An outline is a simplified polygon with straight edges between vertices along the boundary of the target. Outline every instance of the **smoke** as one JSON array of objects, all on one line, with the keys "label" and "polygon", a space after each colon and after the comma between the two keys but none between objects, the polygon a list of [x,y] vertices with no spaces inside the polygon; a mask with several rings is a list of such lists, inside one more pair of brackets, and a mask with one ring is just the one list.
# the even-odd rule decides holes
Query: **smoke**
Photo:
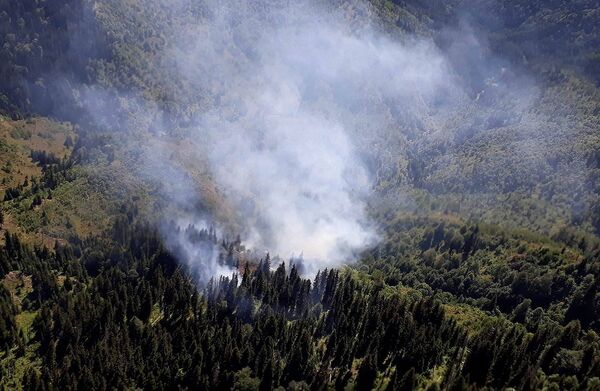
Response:
[{"label": "smoke", "polygon": [[[183,0],[165,4],[178,22],[160,32],[165,43],[153,59],[164,72],[156,82],[177,110],[166,110],[162,100],[131,91],[82,87],[80,101],[97,127],[129,129],[132,138],[128,163],[139,177],[158,186],[164,203],[160,205],[158,224],[168,244],[185,264],[205,269],[200,279],[230,271],[217,257],[218,245],[201,247],[190,233],[209,224],[219,225],[224,236],[233,225],[247,245],[260,253],[267,251],[278,257],[301,259],[303,270],[310,274],[323,267],[332,267],[354,261],[362,250],[376,243],[379,235],[365,210],[375,187],[388,183],[407,160],[406,153],[411,139],[436,127],[431,119],[467,98],[447,58],[429,38],[410,36],[392,38],[378,27],[380,23],[367,3],[358,2],[328,7],[315,1],[204,2],[191,13],[192,4]],[[215,209],[232,209],[231,219],[220,219],[225,214]]]},{"label": "smoke", "polygon": [[[567,221],[569,203],[574,203],[583,225],[596,198],[590,160],[578,143],[585,137],[595,140],[594,125],[580,120],[582,111],[596,111],[578,103],[588,98],[560,90],[563,76],[553,71],[556,86],[547,87],[526,70],[528,61],[513,58],[521,47],[512,42],[511,58],[498,55],[512,38],[482,33],[494,12],[477,9],[465,20],[463,6],[449,6],[441,14],[422,4],[427,16],[411,19],[422,5],[378,5],[375,10],[367,0],[240,1],[192,0],[105,1],[83,2],[81,21],[67,25],[73,41],[64,48],[68,64],[53,65],[46,78],[30,80],[33,93],[41,88],[56,116],[113,134],[119,161],[149,189],[148,208],[169,246],[184,264],[207,270],[200,279],[230,271],[216,254],[225,250],[215,243],[200,250],[194,233],[215,225],[226,239],[240,233],[243,242],[260,254],[269,251],[273,257],[300,259],[307,273],[356,260],[362,250],[378,242],[378,232],[367,210],[381,216],[389,211],[428,209],[423,197],[463,216],[505,224],[515,219],[538,230],[538,216],[526,205],[552,202]],[[544,208],[549,226],[556,223],[551,208]],[[433,35],[426,37],[400,30],[399,26]],[[498,197],[518,192],[519,197]]]},{"label": "smoke", "polygon": [[200,282],[206,283],[212,278],[220,276],[228,276],[235,272],[235,268],[224,259],[222,250],[219,245],[216,231],[205,221],[196,219],[189,221],[181,219],[161,226],[161,233],[164,237],[170,251],[174,253],[177,258],[182,264],[186,265],[190,274]]},{"label": "smoke", "polygon": [[403,43],[392,41],[368,24],[353,30],[347,15],[305,2],[300,6],[281,3],[264,8],[246,4],[210,5],[207,18],[197,25],[186,26],[173,34],[173,42],[181,42],[170,47],[168,55],[179,72],[179,77],[196,90],[211,91],[216,98],[211,110],[191,115],[189,138],[199,158],[206,156],[214,179],[235,211],[244,229],[244,241],[253,248],[266,250],[285,258],[301,255],[307,272],[353,261],[357,252],[377,241],[377,235],[365,212],[367,198],[374,183],[374,173],[366,162],[365,151],[377,143],[401,139],[401,131],[390,139],[390,126],[397,121],[391,111],[420,109],[432,100],[444,98],[452,89],[452,76],[445,59],[432,44],[424,40],[407,40]]}]

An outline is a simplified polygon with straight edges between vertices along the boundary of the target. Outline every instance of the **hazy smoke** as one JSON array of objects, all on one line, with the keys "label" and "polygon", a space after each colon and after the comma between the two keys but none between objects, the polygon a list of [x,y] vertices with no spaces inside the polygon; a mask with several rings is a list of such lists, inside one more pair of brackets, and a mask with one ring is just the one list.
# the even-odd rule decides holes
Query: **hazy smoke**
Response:
[{"label": "hazy smoke", "polygon": [[[200,13],[164,31],[165,49],[157,58],[169,72],[159,84],[168,85],[168,80],[176,81],[168,94],[179,103],[177,125],[161,119],[168,116],[154,101],[95,88],[84,88],[82,101],[99,125],[129,127],[138,137],[132,165],[141,176],[162,185],[162,196],[169,201],[162,212],[166,221],[174,217],[173,213],[189,222],[206,221],[206,195],[197,180],[199,166],[216,185],[221,197],[233,208],[244,242],[253,248],[286,258],[301,257],[307,273],[354,260],[358,252],[376,241],[377,235],[365,212],[367,199],[386,164],[396,165],[406,146],[406,134],[424,127],[423,118],[439,107],[462,97],[446,59],[430,40],[413,37],[393,40],[379,30],[368,5],[360,2],[339,7],[326,7],[311,1],[289,3],[285,1],[240,2],[205,2]],[[185,263],[200,263],[208,272],[203,275],[225,272],[214,257],[215,251],[196,248],[183,226],[177,229],[165,224],[161,231]],[[188,14],[189,3],[182,1],[169,5],[175,13]],[[108,95],[116,95],[120,110],[111,110]]]},{"label": "hazy smoke", "polygon": [[[450,210],[469,218],[488,219],[480,213],[500,216],[521,203],[497,195],[520,191],[534,204],[538,204],[536,185],[554,189],[545,193],[568,194],[571,200],[584,193],[587,179],[586,158],[575,145],[587,127],[554,96],[514,62],[496,56],[484,37],[456,15],[458,22],[432,32],[436,39],[382,30],[382,24],[367,1],[277,0],[149,0],[146,7],[130,7],[122,2],[93,2],[84,17],[93,16],[118,31],[115,36],[92,38],[103,24],[73,39],[72,51],[89,44],[80,56],[102,58],[87,65],[97,70],[97,85],[78,84],[66,75],[53,81],[51,91],[70,93],[81,107],[64,106],[71,118],[84,117],[98,128],[116,130],[115,137],[125,145],[120,161],[154,191],[151,209],[169,245],[184,263],[204,269],[200,279],[230,271],[215,254],[222,250],[215,242],[200,249],[194,229],[217,225],[227,238],[238,233],[257,255],[269,250],[274,257],[301,259],[307,272],[353,261],[361,250],[377,241],[377,233],[366,211],[367,202],[378,212],[423,208],[421,197],[408,198],[405,188],[435,198],[462,199]],[[583,218],[596,199],[575,201]],[[88,54],[98,46],[104,48],[96,57]],[[560,171],[559,183],[548,182]]]},{"label": "hazy smoke", "polygon": [[[228,201],[232,203],[245,229],[245,241],[253,247],[267,249],[283,257],[301,254],[308,270],[352,261],[353,253],[372,243],[377,238],[365,214],[365,199],[373,184],[373,175],[362,158],[363,142],[388,134],[394,120],[390,110],[414,109],[449,93],[452,78],[443,56],[430,44],[423,40],[401,43],[393,42],[367,25],[354,30],[347,14],[323,9],[307,2],[300,6],[286,5],[282,3],[265,8],[244,4],[210,6],[205,20],[194,26],[186,26],[175,33],[168,57],[173,58],[182,79],[196,88],[217,95],[212,110],[193,115],[192,142],[197,146],[198,156],[207,154],[214,179],[224,190]],[[354,10],[369,13],[363,5]]]}]

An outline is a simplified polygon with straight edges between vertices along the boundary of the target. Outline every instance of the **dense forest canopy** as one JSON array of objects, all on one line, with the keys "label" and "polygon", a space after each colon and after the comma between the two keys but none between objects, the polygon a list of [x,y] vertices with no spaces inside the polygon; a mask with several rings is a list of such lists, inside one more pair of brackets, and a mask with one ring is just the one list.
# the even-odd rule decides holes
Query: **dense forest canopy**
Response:
[{"label": "dense forest canopy", "polygon": [[163,0],[0,0],[0,388],[10,390],[126,389],[351,390],[600,389],[600,7],[593,1],[428,0],[424,1],[336,0],[269,1]]}]

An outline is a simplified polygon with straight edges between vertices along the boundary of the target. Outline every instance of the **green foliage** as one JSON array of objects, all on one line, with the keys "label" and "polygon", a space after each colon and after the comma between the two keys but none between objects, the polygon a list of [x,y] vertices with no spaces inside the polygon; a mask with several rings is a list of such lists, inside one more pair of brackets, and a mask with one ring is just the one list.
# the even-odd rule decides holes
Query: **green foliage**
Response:
[{"label": "green foliage", "polygon": [[[435,298],[408,299],[399,291],[393,292],[360,280],[353,271],[321,270],[313,281],[301,279],[295,266],[270,269],[268,258],[234,276],[212,281],[200,292],[191,278],[198,272],[194,266],[183,270],[152,230],[123,218],[105,236],[75,241],[71,246],[57,246],[53,251],[24,247],[16,236],[7,236],[0,257],[4,270],[20,269],[33,276],[33,290],[27,299],[28,313],[18,314],[8,294],[1,311],[9,326],[4,330],[6,350],[23,345],[11,362],[35,347],[35,357],[31,361],[41,360],[40,372],[22,371],[21,384],[50,382],[63,388],[131,388],[252,389],[340,387],[408,389],[424,381],[434,370],[439,385],[469,384],[480,387],[524,387],[528,382],[591,385],[600,369],[597,353],[600,340],[579,318],[562,325],[544,317],[539,319],[524,305],[514,311],[515,324],[500,317],[469,333],[449,316]],[[197,240],[218,244],[222,262],[239,262],[224,255],[240,243],[217,239],[212,229],[195,233]],[[25,318],[34,318],[29,337],[22,341],[18,330]],[[442,248],[448,234],[445,228],[432,233],[431,241]],[[464,230],[465,244],[475,230]],[[62,285],[57,283],[59,274],[64,276]]]},{"label": "green foliage", "polygon": [[598,293],[595,276],[598,271],[598,254],[600,247],[597,240],[583,249],[571,248],[546,238],[540,242],[538,236],[517,235],[497,227],[468,224],[448,216],[440,218],[400,215],[385,226],[385,240],[365,255],[365,262],[371,274],[375,268],[384,272],[386,284],[407,286],[427,294],[438,291],[448,303],[462,302],[489,312],[499,310],[521,323],[527,323],[532,310],[537,308],[556,321],[578,319],[585,325],[599,331],[597,322],[588,313],[598,310],[593,303]]},{"label": "green foliage", "polygon": [[[372,132],[368,125],[355,134],[377,181],[371,213],[381,230],[383,242],[365,252],[361,263],[344,271],[324,270],[312,281],[301,278],[296,267],[282,264],[271,270],[270,260],[237,259],[240,241],[217,240],[215,231],[189,229],[198,242],[218,247],[220,262],[229,266],[246,265],[244,272],[200,287],[194,281],[200,270],[182,267],[153,230],[138,222],[138,205],[123,204],[137,185],[126,167],[136,154],[127,149],[133,137],[116,129],[95,130],[77,109],[81,97],[54,84],[57,75],[81,84],[134,92],[157,104],[175,124],[214,106],[220,91],[202,91],[178,78],[164,49],[174,28],[205,19],[203,2],[192,2],[173,13],[163,1],[0,1],[0,112],[16,117],[39,111],[78,121],[77,137],[67,136],[63,145],[72,153],[66,158],[32,147],[30,158],[42,172],[6,186],[0,216],[11,215],[0,253],[0,277],[17,271],[31,279],[31,288],[15,292],[0,285],[0,387],[31,389],[292,389],[474,389],[592,389],[600,384],[600,243],[600,137],[600,94],[598,90],[598,12],[590,1],[561,2],[451,1],[372,1],[373,10],[390,36],[412,33],[431,36],[447,54],[475,95],[450,116],[431,107],[417,119],[388,105],[395,126]],[[492,54],[538,75],[539,89],[523,90],[516,79],[497,89],[491,81],[462,69],[443,37],[465,12],[470,7],[472,28],[487,33]],[[25,245],[15,230],[70,239],[51,249]],[[21,143],[38,137],[22,122],[7,134]],[[19,171],[22,167],[7,161],[1,169],[8,175]],[[0,139],[0,152],[14,152],[6,139]],[[178,127],[172,135],[186,139],[186,130]],[[158,205],[162,200],[157,194],[146,196]],[[113,229],[99,235],[114,220]],[[111,113],[117,123],[122,113]]]}]

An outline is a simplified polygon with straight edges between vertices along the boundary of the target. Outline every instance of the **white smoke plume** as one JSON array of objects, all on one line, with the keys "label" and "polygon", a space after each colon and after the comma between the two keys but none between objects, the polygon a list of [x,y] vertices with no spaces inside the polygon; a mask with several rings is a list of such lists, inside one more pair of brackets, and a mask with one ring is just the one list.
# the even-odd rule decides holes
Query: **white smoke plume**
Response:
[{"label": "white smoke plume", "polygon": [[393,121],[390,106],[399,110],[418,107],[451,91],[449,68],[441,54],[426,40],[393,42],[367,25],[353,30],[346,15],[305,2],[302,7],[289,5],[279,8],[283,3],[264,9],[247,4],[209,6],[208,18],[197,25],[176,31],[168,57],[174,59],[181,78],[197,89],[216,92],[216,103],[209,111],[192,114],[191,139],[199,156],[208,156],[212,175],[234,207],[245,229],[244,240],[252,247],[266,250],[285,258],[301,254],[308,271],[352,261],[356,253],[377,239],[365,213],[365,200],[373,184],[373,175],[360,154],[365,148],[364,142],[386,134]]},{"label": "white smoke plume", "polygon": [[[496,53],[479,30],[470,28],[457,12],[458,24],[450,22],[441,30],[431,29],[434,38],[403,32],[379,20],[378,12],[365,0],[255,0],[150,0],[146,2],[90,1],[84,17],[109,23],[109,37],[93,37],[102,26],[77,35],[70,46],[75,52],[89,45],[79,57],[87,59],[97,46],[103,48],[89,67],[96,70],[96,78],[88,83],[63,75],[52,83],[82,107],[63,106],[69,118],[84,117],[97,128],[111,131],[124,147],[121,163],[151,187],[152,212],[166,241],[182,261],[197,270],[204,269],[201,279],[231,271],[215,255],[221,248],[199,251],[186,233],[188,224],[198,227],[216,226],[228,239],[239,233],[243,242],[259,254],[269,251],[272,257],[302,259],[303,269],[310,274],[323,267],[331,267],[354,261],[362,250],[377,242],[378,236],[366,208],[380,215],[401,210],[419,211],[423,206],[412,190],[442,197],[473,199],[451,206],[453,210],[476,220],[484,212],[516,206],[496,197],[519,189],[525,194],[535,186],[553,187],[574,199],[583,194],[588,181],[587,156],[563,152],[577,150],[575,140],[587,131],[577,117],[563,114],[562,103],[543,104],[554,99],[528,72]],[[583,217],[594,203],[595,198],[578,200],[574,206]],[[560,183],[546,183],[560,169]],[[536,192],[529,192],[531,202],[538,203]],[[177,230],[168,222],[183,222]]]},{"label": "white smoke plume", "polygon": [[[354,261],[360,251],[376,242],[377,234],[366,213],[366,206],[382,161],[395,162],[405,146],[405,131],[423,127],[421,115],[463,97],[446,59],[429,39],[415,37],[393,38],[378,29],[378,23],[367,3],[359,2],[331,5],[311,1],[203,2],[190,13],[191,2],[180,0],[163,4],[173,13],[187,16],[163,32],[165,50],[155,58],[169,72],[158,83],[164,86],[175,80],[168,94],[179,105],[176,125],[162,119],[169,116],[152,98],[85,87],[89,112],[104,127],[129,127],[138,139],[130,164],[141,177],[163,185],[163,196],[170,201],[161,232],[183,262],[205,268],[204,278],[232,271],[218,264],[213,251],[196,251],[193,242],[184,237],[185,227],[173,231],[167,220],[205,221],[211,217],[201,208],[206,195],[194,179],[198,165],[205,167],[219,194],[233,208],[243,242],[258,252],[269,251],[273,257],[302,259],[303,268],[309,275],[324,267],[332,267]],[[111,110],[106,95],[118,95],[119,109]],[[220,225],[219,217],[213,215],[211,224]],[[111,121],[113,111],[125,114]]]}]

